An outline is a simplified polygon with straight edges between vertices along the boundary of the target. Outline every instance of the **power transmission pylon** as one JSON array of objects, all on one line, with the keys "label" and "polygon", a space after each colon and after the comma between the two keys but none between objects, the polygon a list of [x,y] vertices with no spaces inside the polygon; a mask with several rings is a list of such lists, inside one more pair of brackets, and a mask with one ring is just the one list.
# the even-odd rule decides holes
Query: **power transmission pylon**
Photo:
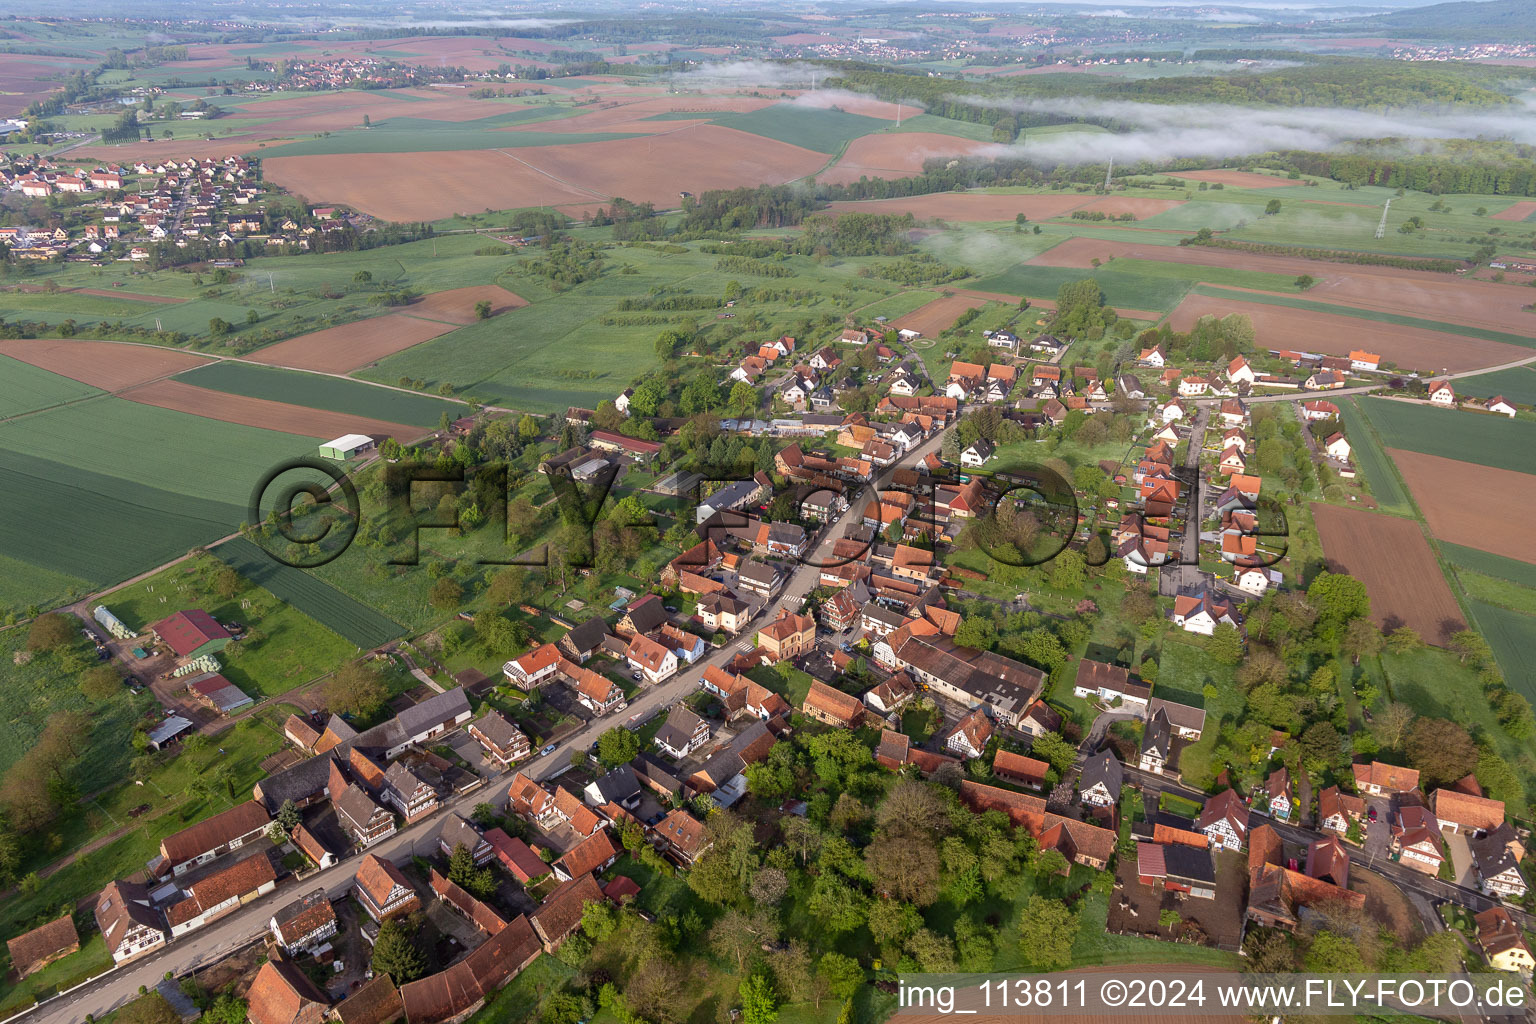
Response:
[{"label": "power transmission pylon", "polygon": [[1377,239],[1383,239],[1385,235],[1389,210],[1392,199],[1388,198],[1385,202],[1381,219],[1376,229],[1374,237]]}]

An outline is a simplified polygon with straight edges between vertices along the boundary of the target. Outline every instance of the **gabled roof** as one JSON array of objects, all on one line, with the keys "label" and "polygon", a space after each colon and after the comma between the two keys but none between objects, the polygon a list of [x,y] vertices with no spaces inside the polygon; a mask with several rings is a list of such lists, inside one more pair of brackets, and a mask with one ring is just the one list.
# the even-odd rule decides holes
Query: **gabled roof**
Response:
[{"label": "gabled roof", "polygon": [[1123,766],[1111,750],[1106,749],[1088,758],[1083,765],[1078,788],[1081,793],[1102,784],[1113,798],[1118,800],[1124,777]]},{"label": "gabled roof", "polygon": [[160,913],[153,908],[146,888],[140,884],[124,881],[115,881],[106,886],[98,896],[94,911],[96,923],[109,949],[116,949],[126,933],[134,927],[146,927],[164,931],[164,926]]},{"label": "gabled roof", "polygon": [[186,887],[187,898],[169,908],[167,915],[173,924],[184,922],[232,898],[249,894],[266,884],[276,882],[276,873],[266,851],[261,851],[207,876]]},{"label": "gabled roof", "polygon": [[660,822],[655,826],[656,831],[688,858],[696,857],[702,848],[706,830],[704,824],[682,809],[674,809]]},{"label": "gabled roof", "polygon": [[554,803],[556,808],[569,822],[574,829],[585,836],[601,825],[601,819],[581,801],[579,797],[563,786],[556,785],[554,791]]},{"label": "gabled roof", "polygon": [[520,881],[525,882],[549,873],[549,867],[522,839],[509,836],[506,832],[499,828],[486,831],[485,838],[491,845],[497,857]]},{"label": "gabled roof", "polygon": [[335,1006],[333,1012],[340,1024],[390,1024],[403,1016],[404,1008],[399,992],[388,974],[380,974],[365,983],[350,996]]},{"label": "gabled roof", "polygon": [[807,711],[813,710],[836,719],[851,727],[863,718],[863,705],[859,699],[827,685],[818,680],[813,679],[803,705]]},{"label": "gabled roof", "polygon": [[328,895],[323,889],[317,889],[288,904],[276,912],[273,918],[277,926],[278,935],[284,943],[294,942],[336,920],[336,916]]},{"label": "gabled roof", "polygon": [[21,974],[26,975],[36,965],[78,947],[79,939],[71,914],[66,914],[61,917],[9,940],[8,945],[12,967]]},{"label": "gabled roof", "polygon": [[616,856],[620,852],[614,844],[608,829],[603,828],[576,845],[555,862],[559,866],[572,878],[576,878],[598,869]]},{"label": "gabled roof", "polygon": [[1228,789],[1217,794],[1206,801],[1197,820],[1197,828],[1206,829],[1221,821],[1225,821],[1234,826],[1240,838],[1248,826],[1250,814],[1249,809],[1234,790]]},{"label": "gabled roof", "polygon": [[247,994],[249,1024],[293,1024],[310,1005],[326,1006],[330,1001],[293,962],[275,957],[265,963],[258,972]]},{"label": "gabled roof", "polygon": [[410,882],[392,862],[373,854],[366,854],[363,859],[356,873],[355,882],[379,908],[387,904],[391,891],[397,886],[412,890]]},{"label": "gabled roof", "polygon": [[1476,829],[1494,829],[1504,821],[1505,804],[1501,801],[1480,797],[1441,787],[1431,795],[1431,806],[1440,820]]},{"label": "gabled roof", "polygon": [[251,799],[164,838],[161,843],[161,852],[172,865],[192,859],[229,842],[265,828],[271,819],[260,803]]},{"label": "gabled roof", "polygon": [[1419,788],[1419,770],[1374,761],[1369,764],[1353,764],[1352,771],[1358,788],[1373,786],[1396,792],[1407,792]]},{"label": "gabled roof", "polygon": [[672,653],[667,647],[645,635],[637,633],[631,641],[626,652],[627,659],[639,665],[644,669],[654,673],[662,670],[665,660]]},{"label": "gabled roof", "polygon": [[166,643],[178,657],[184,657],[206,644],[218,640],[230,638],[230,633],[207,612],[200,609],[191,609],[177,612],[153,624],[150,629]]},{"label": "gabled roof", "polygon": [[570,932],[580,923],[586,902],[598,902],[603,898],[601,888],[591,874],[583,874],[560,886],[546,897],[542,905],[531,915],[530,920],[536,930],[546,941],[557,942]]},{"label": "gabled roof", "polygon": [[471,709],[463,688],[459,687],[434,696],[399,713],[395,719],[408,736],[414,736],[434,726],[470,713]]}]

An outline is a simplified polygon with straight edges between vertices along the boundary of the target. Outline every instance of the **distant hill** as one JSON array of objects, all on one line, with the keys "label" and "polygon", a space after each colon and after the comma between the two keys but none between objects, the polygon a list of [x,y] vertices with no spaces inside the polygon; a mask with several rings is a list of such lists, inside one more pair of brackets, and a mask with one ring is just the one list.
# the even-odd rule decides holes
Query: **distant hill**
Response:
[{"label": "distant hill", "polygon": [[1529,0],[1487,0],[1483,2],[1459,0],[1364,18],[1338,22],[1329,25],[1329,31],[1342,30],[1395,36],[1401,38],[1438,39],[1474,39],[1487,42],[1536,41],[1536,4]]}]

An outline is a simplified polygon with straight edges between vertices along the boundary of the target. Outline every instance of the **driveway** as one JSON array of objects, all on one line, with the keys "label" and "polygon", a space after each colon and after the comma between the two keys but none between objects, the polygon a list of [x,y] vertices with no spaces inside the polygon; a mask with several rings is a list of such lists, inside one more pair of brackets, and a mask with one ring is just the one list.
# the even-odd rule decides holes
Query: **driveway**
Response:
[{"label": "driveway", "polygon": [[[1362,849],[1370,864],[1387,859],[1389,855],[1391,834],[1390,829],[1391,806],[1390,799],[1383,797],[1366,797],[1367,808],[1366,835]],[[1368,820],[1369,810],[1375,810],[1378,819],[1373,822]]]},{"label": "driveway", "polygon": [[1449,851],[1455,874],[1456,884],[1475,889],[1478,883],[1471,853],[1464,833],[1442,830],[1442,836]]}]

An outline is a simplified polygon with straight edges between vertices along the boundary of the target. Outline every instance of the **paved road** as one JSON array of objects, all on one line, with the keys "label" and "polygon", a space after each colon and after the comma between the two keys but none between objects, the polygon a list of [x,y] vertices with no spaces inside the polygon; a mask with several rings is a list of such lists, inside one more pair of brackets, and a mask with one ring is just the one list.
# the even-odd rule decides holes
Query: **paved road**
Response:
[{"label": "paved road", "polygon": [[[148,958],[134,962],[61,999],[43,1004],[26,1018],[38,1024],[77,1024],[88,1013],[99,1017],[137,996],[140,985],[152,987],[169,971],[178,976],[239,949],[263,932],[274,911],[299,895],[323,886],[334,898],[350,890],[361,858],[354,855],[298,884],[288,884],[208,926],[176,940]],[[647,688],[630,701],[626,712],[594,720],[556,745],[555,751],[523,763],[520,768],[534,779],[548,780],[569,766],[572,751],[584,751],[606,730],[637,715],[643,721],[697,688],[706,665],[726,665],[739,650],[733,641],[661,685]],[[777,599],[765,607],[753,624],[753,629],[774,619],[782,608],[796,609],[818,583],[820,562],[830,559],[833,541],[862,520],[862,511],[872,491],[888,484],[894,471],[938,449],[941,436],[934,436],[891,466],[855,497],[847,511],[825,529],[812,557],[795,571]],[[399,863],[414,854],[429,855],[435,848],[437,832],[443,819],[441,812],[372,847],[369,852]],[[506,806],[508,773],[489,780],[486,786],[442,805],[467,817],[481,801],[501,809]]]}]

